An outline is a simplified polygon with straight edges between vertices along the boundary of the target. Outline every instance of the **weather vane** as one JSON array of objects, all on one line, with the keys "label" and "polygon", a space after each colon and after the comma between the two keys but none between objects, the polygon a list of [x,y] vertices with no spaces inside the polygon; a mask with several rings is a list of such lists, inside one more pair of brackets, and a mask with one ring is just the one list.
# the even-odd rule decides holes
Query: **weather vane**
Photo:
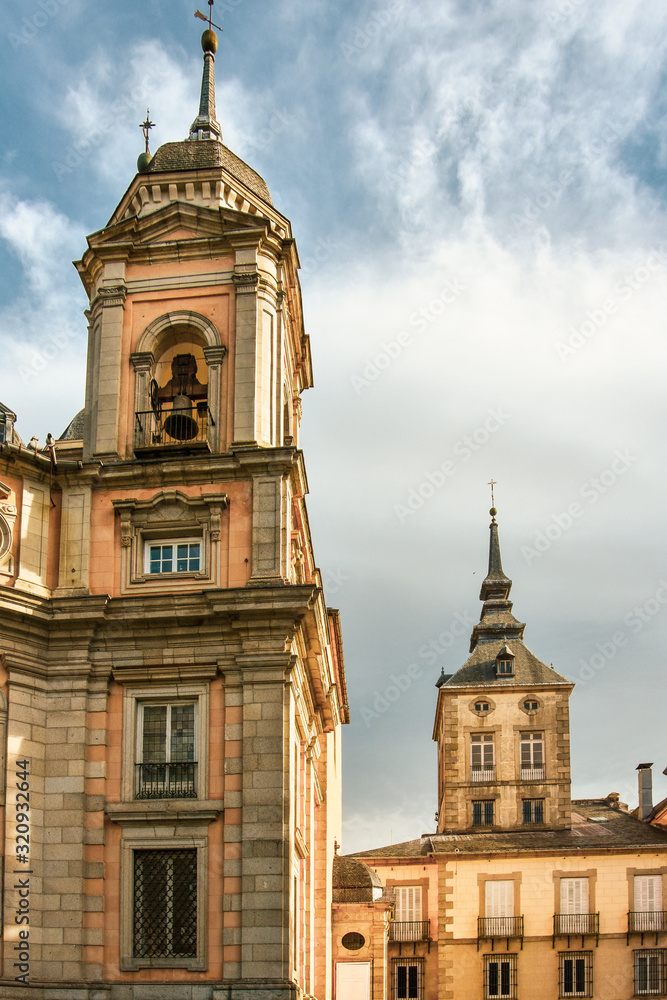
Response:
[{"label": "weather vane", "polygon": [[142,130],[145,140],[146,148],[145,150],[146,154],[149,154],[149,132],[151,128],[155,127],[155,123],[150,120],[149,108],[147,108],[146,120],[139,126]]},{"label": "weather vane", "polygon": [[209,13],[208,17],[204,14],[197,10],[195,12],[195,17],[208,23],[209,29],[210,30],[214,27],[218,29],[219,31],[223,31],[222,27],[212,22],[212,15],[214,0],[208,0],[209,8]]},{"label": "weather vane", "polygon": [[492,479],[492,480],[487,484],[491,486],[492,502],[492,507],[495,507],[494,494],[494,487],[498,483]]}]

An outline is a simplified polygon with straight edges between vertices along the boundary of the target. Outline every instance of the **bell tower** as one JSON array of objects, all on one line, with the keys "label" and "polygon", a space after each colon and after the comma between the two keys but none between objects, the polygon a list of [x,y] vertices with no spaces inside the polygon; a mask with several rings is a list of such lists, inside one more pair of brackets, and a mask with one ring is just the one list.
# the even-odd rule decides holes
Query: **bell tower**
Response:
[{"label": "bell tower", "polygon": [[[7,814],[14,816],[16,773],[29,773],[36,809],[31,815],[30,862],[46,887],[31,896],[30,985],[91,999],[101,991],[173,1000],[192,995],[279,1000],[332,995],[331,899],[334,845],[341,840],[341,726],[349,720],[339,615],[327,606],[313,550],[306,505],[307,479],[299,442],[300,394],[312,385],[310,345],[304,326],[296,247],[289,220],[275,208],[265,181],[225,145],[216,115],[214,67],[218,43],[211,17],[206,19],[199,109],[186,138],[140,154],[138,170],[107,224],[89,237],[77,269],[89,299],[85,408],[44,455],[13,440],[13,414],[6,410],[0,472],[6,531],[0,541],[5,611],[0,621],[0,729],[6,722]],[[21,900],[11,853],[5,859],[4,924],[12,928]],[[13,970],[15,936],[4,942],[4,970]]]},{"label": "bell tower", "polygon": [[525,625],[515,619],[509,598],[512,582],[503,572],[495,507],[491,508],[488,573],[481,586],[480,599],[483,603],[480,621],[472,630],[469,659],[454,675],[443,674],[437,683],[438,697],[433,737],[438,744],[438,833],[487,832],[570,828],[569,697],[574,685],[533,655],[523,642]]}]

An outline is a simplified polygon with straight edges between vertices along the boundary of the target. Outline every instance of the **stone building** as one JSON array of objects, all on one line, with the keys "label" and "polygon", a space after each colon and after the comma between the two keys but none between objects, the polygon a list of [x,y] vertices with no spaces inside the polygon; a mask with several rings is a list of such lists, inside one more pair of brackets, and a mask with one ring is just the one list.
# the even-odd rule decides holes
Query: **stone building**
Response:
[{"label": "stone building", "polygon": [[139,169],[108,223],[91,237],[77,268],[90,301],[85,408],[50,448],[26,447],[13,434],[14,411],[0,409],[0,738],[4,834],[4,928],[0,996],[68,1000],[229,1000],[331,996],[331,914],[334,843],[340,839],[341,727],[348,719],[339,617],[326,606],[313,551],[306,507],[307,480],[299,438],[300,394],[312,384],[310,346],[304,327],[296,246],[288,219],[275,208],[263,179],[225,146],[215,110],[214,62],[217,40],[209,25],[202,38],[204,61],[200,106],[188,138],[139,157]]},{"label": "stone building", "polygon": [[[570,800],[569,698],[573,685],[531,653],[523,643],[524,625],[514,618],[509,598],[511,583],[502,570],[495,509],[491,510],[489,572],[481,587],[482,618],[472,631],[470,657],[456,673],[440,677],[433,738],[438,743],[438,807],[436,832],[411,841],[357,854],[396,894],[396,906],[389,927],[389,953],[385,972],[390,1000],[553,1000],[557,998],[592,997],[608,1000],[667,995],[667,832],[628,814],[614,793],[601,800]],[[367,1000],[369,994],[360,992],[344,1000]]]}]

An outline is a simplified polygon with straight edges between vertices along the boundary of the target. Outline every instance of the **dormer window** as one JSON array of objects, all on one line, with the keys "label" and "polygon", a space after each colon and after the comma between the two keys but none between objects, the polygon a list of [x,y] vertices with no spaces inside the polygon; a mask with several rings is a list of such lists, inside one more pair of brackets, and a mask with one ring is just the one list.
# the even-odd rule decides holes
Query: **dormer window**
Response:
[{"label": "dormer window", "polygon": [[514,675],[514,655],[507,645],[505,644],[498,654],[495,661],[496,671],[496,676],[500,676],[505,677]]}]

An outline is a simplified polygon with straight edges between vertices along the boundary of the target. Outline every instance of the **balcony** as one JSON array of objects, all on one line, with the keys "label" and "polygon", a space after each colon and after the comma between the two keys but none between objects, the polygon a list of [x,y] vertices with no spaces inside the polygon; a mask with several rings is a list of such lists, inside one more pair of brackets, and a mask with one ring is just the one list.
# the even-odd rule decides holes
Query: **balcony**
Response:
[{"label": "balcony", "polygon": [[554,917],[552,946],[555,947],[555,937],[560,936],[567,936],[569,949],[571,936],[582,936],[582,949],[584,948],[584,936],[593,934],[596,938],[596,947],[599,940],[599,913],[575,913],[571,914],[555,914]]},{"label": "balcony", "polygon": [[542,766],[538,767],[521,767],[521,781],[543,781],[545,778],[545,768]]},{"label": "balcony", "polygon": [[136,764],[136,799],[170,799],[197,798],[197,762],[173,762],[167,763]]},{"label": "balcony", "polygon": [[429,954],[431,941],[430,932],[430,920],[423,921],[391,921],[389,931],[389,941],[395,943],[399,943],[399,955],[403,953],[402,944],[413,944],[412,953],[416,954],[416,946],[418,942],[427,942]]},{"label": "balcony", "polygon": [[423,921],[392,921],[390,925],[390,941],[397,942],[411,942],[426,941],[430,940],[430,920]]},{"label": "balcony", "polygon": [[477,949],[481,940],[492,940],[492,952],[494,948],[494,939],[499,938],[506,938],[508,948],[510,938],[517,938],[521,940],[521,947],[523,947],[524,927],[524,916],[504,916],[500,917],[478,917]]},{"label": "balcony", "polygon": [[194,404],[188,409],[179,408],[173,409],[172,404],[165,404],[158,409],[135,413],[134,450],[136,454],[144,454],[154,452],[204,450],[209,449],[209,430],[215,424],[205,401]]},{"label": "balcony", "polygon": [[655,940],[657,946],[659,933],[667,931],[667,911],[657,910],[652,911],[628,911],[628,919],[627,942],[629,945],[629,937],[631,933],[640,933],[643,939],[644,933],[655,933]]},{"label": "balcony", "polygon": [[477,767],[473,766],[471,769],[471,782],[485,783],[496,782],[496,771],[495,766],[489,767]]}]

